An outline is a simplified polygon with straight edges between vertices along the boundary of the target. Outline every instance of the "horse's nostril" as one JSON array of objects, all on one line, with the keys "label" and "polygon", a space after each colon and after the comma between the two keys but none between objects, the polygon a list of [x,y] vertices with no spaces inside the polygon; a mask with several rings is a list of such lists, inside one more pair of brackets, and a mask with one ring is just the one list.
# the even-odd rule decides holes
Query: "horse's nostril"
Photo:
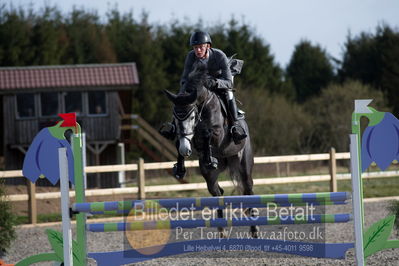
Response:
[{"label": "horse's nostril", "polygon": [[184,138],[182,138],[180,139],[179,148],[179,152],[182,156],[186,157],[190,156],[192,152],[191,145],[188,139]]}]

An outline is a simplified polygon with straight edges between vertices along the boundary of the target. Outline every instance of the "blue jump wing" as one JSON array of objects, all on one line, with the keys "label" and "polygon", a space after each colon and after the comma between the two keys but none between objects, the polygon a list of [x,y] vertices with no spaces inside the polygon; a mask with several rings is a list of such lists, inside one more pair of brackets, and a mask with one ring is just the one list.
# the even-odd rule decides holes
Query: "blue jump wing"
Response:
[{"label": "blue jump wing", "polygon": [[59,163],[58,148],[66,147],[67,151],[68,167],[68,173],[70,181],[74,184],[74,167],[72,150],[70,144],[66,140],[58,139],[51,135],[48,128],[44,128],[37,134],[27,152],[24,160],[23,169],[23,175],[33,182],[35,182],[39,177],[46,178],[54,185],[59,181]]}]

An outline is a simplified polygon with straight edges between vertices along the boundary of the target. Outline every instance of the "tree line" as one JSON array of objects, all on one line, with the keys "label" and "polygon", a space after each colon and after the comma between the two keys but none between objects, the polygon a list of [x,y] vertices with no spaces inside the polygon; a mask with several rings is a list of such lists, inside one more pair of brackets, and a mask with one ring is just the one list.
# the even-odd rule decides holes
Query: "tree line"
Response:
[{"label": "tree line", "polygon": [[380,110],[390,111],[399,116],[399,97],[395,94],[399,87],[399,31],[385,24],[377,25],[374,32],[364,32],[356,36],[348,36],[343,47],[342,58],[333,58],[319,45],[305,39],[299,40],[287,66],[283,67],[276,63],[270,44],[255,33],[252,27],[233,18],[228,22],[205,27],[203,22],[191,23],[175,20],[165,25],[149,24],[148,13],[143,12],[139,19],[135,19],[132,12],[122,13],[116,9],[110,9],[104,18],[93,11],[74,9],[65,15],[55,7],[46,7],[39,11],[21,8],[10,8],[3,5],[0,9],[0,66],[56,65],[75,64],[136,62],[141,83],[134,91],[131,112],[140,114],[155,127],[171,118],[171,105],[162,93],[163,88],[177,93],[185,56],[190,49],[188,42],[189,36],[194,30],[201,29],[211,32],[214,47],[222,49],[229,57],[234,54],[245,61],[242,73],[235,78],[235,88],[250,127],[253,145],[257,154],[262,155],[325,152],[332,146],[339,151],[347,151],[353,100],[361,98],[374,98],[373,106]]}]

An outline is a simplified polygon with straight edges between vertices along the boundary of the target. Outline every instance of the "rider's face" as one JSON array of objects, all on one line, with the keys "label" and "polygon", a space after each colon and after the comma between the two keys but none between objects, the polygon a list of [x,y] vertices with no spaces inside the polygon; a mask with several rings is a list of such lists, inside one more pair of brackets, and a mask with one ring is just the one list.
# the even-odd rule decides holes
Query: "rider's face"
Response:
[{"label": "rider's face", "polygon": [[207,44],[203,44],[195,45],[194,44],[193,49],[195,53],[196,57],[201,58],[205,58],[207,54],[207,51],[210,46],[210,45],[206,43]]}]

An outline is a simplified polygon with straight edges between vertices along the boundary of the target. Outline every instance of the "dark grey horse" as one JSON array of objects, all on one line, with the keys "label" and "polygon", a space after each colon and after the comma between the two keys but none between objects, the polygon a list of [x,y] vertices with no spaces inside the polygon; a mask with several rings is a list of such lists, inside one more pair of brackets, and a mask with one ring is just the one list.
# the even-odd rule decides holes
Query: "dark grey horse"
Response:
[{"label": "dark grey horse", "polygon": [[[186,93],[176,95],[166,90],[165,92],[168,98],[174,103],[174,107],[173,111],[177,134],[178,162],[175,166],[174,170],[175,176],[182,178],[185,174],[184,159],[192,154],[193,145],[198,154],[199,158],[200,171],[206,181],[208,190],[212,196],[222,196],[224,191],[219,185],[217,180],[220,173],[228,168],[232,180],[241,194],[246,195],[253,195],[253,189],[252,170],[254,162],[248,127],[244,119],[240,120],[241,125],[249,136],[243,140],[239,144],[235,144],[228,130],[229,127],[228,122],[227,115],[219,98],[216,93],[208,89],[203,86],[203,81],[206,76],[205,70],[201,68],[196,68],[189,76],[185,89]],[[251,226],[251,232],[254,237],[257,237],[258,228],[255,226]],[[223,210],[218,210],[218,217],[223,218]],[[250,214],[252,210],[248,210]]]}]

